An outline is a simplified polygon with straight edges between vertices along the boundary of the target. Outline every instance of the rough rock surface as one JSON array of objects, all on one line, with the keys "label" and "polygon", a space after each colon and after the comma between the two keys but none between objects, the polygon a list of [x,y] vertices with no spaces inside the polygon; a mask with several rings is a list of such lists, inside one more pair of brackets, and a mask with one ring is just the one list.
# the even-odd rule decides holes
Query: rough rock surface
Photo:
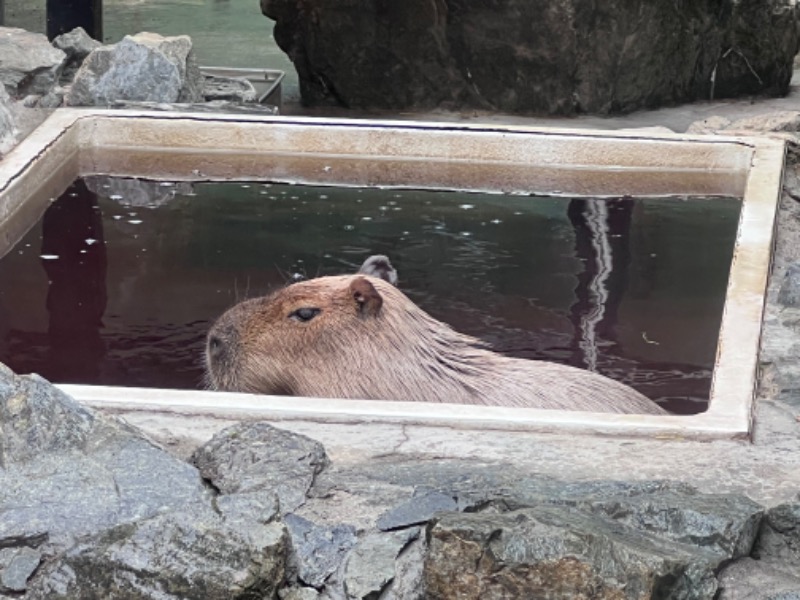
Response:
[{"label": "rough rock surface", "polygon": [[0,86],[0,155],[6,153],[15,143],[18,132],[12,110],[11,99],[3,86]]},{"label": "rough rock surface", "polygon": [[90,53],[102,45],[99,41],[95,40],[89,36],[83,28],[79,27],[71,31],[60,35],[55,38],[52,43],[54,47],[64,52],[67,58],[62,77],[66,79],[71,79],[75,72]]},{"label": "rough rock surface", "polygon": [[658,0],[646,3],[614,1],[599,3],[588,0],[531,1],[515,0],[412,0],[402,3],[371,3],[320,0],[298,3],[291,0],[260,0],[263,14],[275,21],[274,38],[296,66],[303,102],[312,105],[329,102],[356,108],[476,108],[515,113],[616,113],[701,99],[720,98],[759,93],[781,95],[787,92],[798,44],[796,5],[784,0]]},{"label": "rough rock surface", "polygon": [[64,52],[52,46],[44,35],[38,34],[15,28],[0,27],[0,82],[13,98],[22,98],[30,94],[45,94],[57,83],[67,58]]},{"label": "rough rock surface", "polygon": [[270,597],[283,579],[287,537],[272,494],[215,497],[194,467],[170,456],[127,425],[84,408],[37,376],[18,377],[0,364],[0,593],[28,591],[25,598],[243,598],[252,591]]},{"label": "rough rock surface", "polygon": [[281,512],[285,514],[294,510],[305,502],[306,495],[316,476],[330,463],[322,445],[311,439],[276,428],[266,423],[244,423],[224,430],[195,452],[191,459],[206,479],[223,494],[243,493],[265,490],[277,495]]},{"label": "rough rock surface", "polygon": [[188,36],[164,37],[157,34],[143,32],[133,36],[126,36],[119,43],[95,49],[88,55],[77,72],[70,92],[65,99],[68,106],[102,106],[109,105],[118,100],[157,102],[196,102],[201,99],[202,77],[194,58],[191,41]]}]

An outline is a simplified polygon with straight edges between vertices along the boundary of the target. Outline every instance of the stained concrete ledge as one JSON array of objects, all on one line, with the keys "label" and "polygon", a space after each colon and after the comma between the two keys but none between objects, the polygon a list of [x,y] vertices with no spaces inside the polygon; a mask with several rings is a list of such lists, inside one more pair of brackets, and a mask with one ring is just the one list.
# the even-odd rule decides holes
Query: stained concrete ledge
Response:
[{"label": "stained concrete ledge", "polygon": [[252,418],[309,419],[326,422],[395,423],[453,426],[461,428],[672,436],[703,439],[748,437],[751,429],[757,348],[785,148],[784,140],[742,136],[710,137],[658,133],[580,131],[519,126],[449,125],[440,123],[269,117],[81,109],[60,109],[0,163],[0,254],[33,224],[49,198],[79,175],[101,173],[186,180],[267,180],[291,183],[457,190],[512,194],[591,195],[595,196],[687,194],[742,196],[743,202],[728,284],[708,410],[693,416],[620,415],[499,407],[275,397],[259,399],[242,395],[104,388],[65,386],[74,397],[100,407],[183,412],[189,419],[198,414]]}]

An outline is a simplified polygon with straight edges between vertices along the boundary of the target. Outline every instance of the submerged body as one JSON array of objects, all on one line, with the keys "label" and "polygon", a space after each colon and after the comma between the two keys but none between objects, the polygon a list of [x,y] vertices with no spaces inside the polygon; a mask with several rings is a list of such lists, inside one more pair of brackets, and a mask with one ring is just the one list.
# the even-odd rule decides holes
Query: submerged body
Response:
[{"label": "submerged body", "polygon": [[599,374],[551,362],[509,358],[488,350],[479,340],[457,332],[420,309],[398,289],[379,278],[358,274],[317,278],[289,286],[269,296],[241,302],[225,313],[209,331],[206,354],[207,379],[211,387],[220,390],[321,397],[439,402],[639,414],[666,414],[657,404],[631,388]]}]

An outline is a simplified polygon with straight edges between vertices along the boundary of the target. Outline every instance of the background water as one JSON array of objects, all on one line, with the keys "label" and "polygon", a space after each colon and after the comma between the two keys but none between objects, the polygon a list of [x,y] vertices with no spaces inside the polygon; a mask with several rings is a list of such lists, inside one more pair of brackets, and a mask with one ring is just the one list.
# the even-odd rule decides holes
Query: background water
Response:
[{"label": "background water", "polygon": [[575,199],[258,184],[174,184],[102,177],[77,182],[45,212],[44,218],[0,262],[0,360],[19,372],[35,371],[55,381],[188,388],[201,386],[204,335],[212,321],[237,300],[270,292],[298,272],[310,276],[353,272],[370,253],[388,254],[399,271],[401,289],[431,314],[463,332],[488,340],[499,352],[524,358],[545,359],[591,368],[625,382],[682,413],[702,410],[707,399],[740,203],[732,199]]}]

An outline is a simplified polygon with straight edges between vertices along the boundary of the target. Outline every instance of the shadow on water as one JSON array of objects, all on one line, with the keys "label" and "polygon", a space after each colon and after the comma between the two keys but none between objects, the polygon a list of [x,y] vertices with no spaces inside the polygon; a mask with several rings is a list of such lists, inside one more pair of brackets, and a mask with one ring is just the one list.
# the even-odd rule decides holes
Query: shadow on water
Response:
[{"label": "shadow on water", "polygon": [[676,412],[691,413],[705,409],[740,205],[729,198],[573,199],[421,191],[332,188],[270,184],[181,184],[92,176],[76,182],[49,207],[43,219],[0,262],[0,359],[19,372],[37,372],[55,381],[196,389],[201,384],[203,337],[213,319],[238,300],[264,294],[284,284],[296,273],[312,276],[354,271],[368,254],[387,253],[399,269],[401,289],[436,318],[490,343],[497,351],[522,358],[552,360],[595,370],[627,383]]}]

